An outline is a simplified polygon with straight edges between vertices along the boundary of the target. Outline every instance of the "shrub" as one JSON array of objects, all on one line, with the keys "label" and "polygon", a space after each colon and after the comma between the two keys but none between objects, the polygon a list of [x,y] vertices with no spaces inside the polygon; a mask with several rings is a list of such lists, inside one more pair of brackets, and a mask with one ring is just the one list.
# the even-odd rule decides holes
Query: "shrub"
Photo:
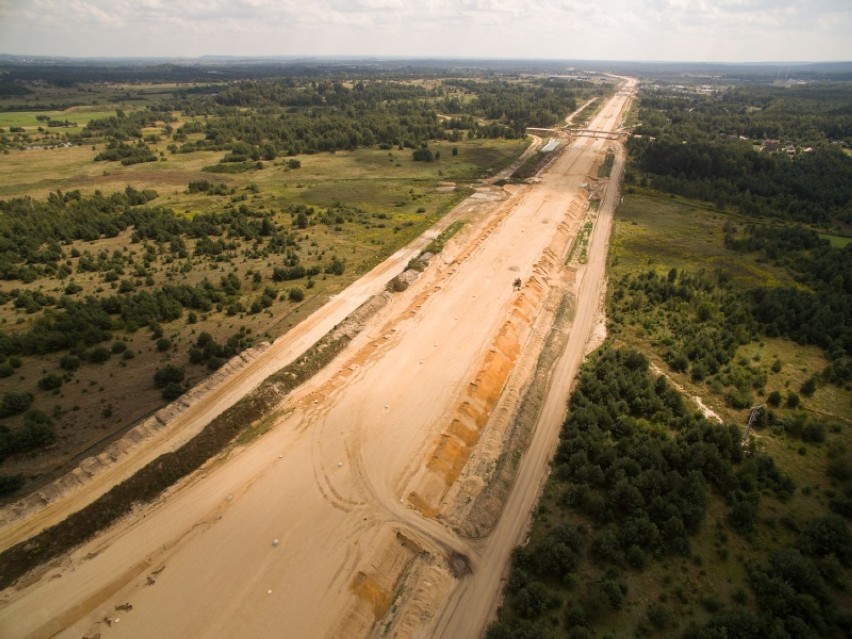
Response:
[{"label": "shrub", "polygon": [[412,154],[412,158],[414,161],[431,162],[434,160],[434,156],[431,150],[425,147],[416,150]]},{"label": "shrub", "polygon": [[39,388],[46,391],[58,389],[62,386],[63,382],[62,378],[60,376],[53,374],[49,374],[39,379],[38,384]]},{"label": "shrub", "polygon": [[335,255],[325,269],[325,272],[329,274],[339,275],[338,276],[343,274],[345,270],[345,263],[337,257]]},{"label": "shrub", "polygon": [[289,290],[288,295],[288,299],[293,302],[302,302],[305,296],[304,292],[301,288],[295,287]]},{"label": "shrub", "polygon": [[14,431],[4,427],[0,427],[0,460],[10,455],[43,447],[53,442],[56,437],[52,420],[45,414],[34,409],[25,414],[23,425]]},{"label": "shrub", "polygon": [[161,388],[165,388],[171,384],[178,384],[184,380],[184,368],[172,365],[166,365],[165,367],[157,369],[154,375],[154,382],[156,387]]},{"label": "shrub", "polygon": [[817,388],[817,381],[815,376],[812,376],[801,385],[800,391],[804,396],[809,397],[813,395]]},{"label": "shrub", "polygon": [[30,393],[10,391],[5,393],[0,401],[0,417],[5,417],[21,413],[27,410],[33,402],[33,397]]},{"label": "shrub", "polygon": [[773,407],[777,407],[781,405],[782,396],[780,392],[776,390],[770,393],[767,398],[767,403]]},{"label": "shrub", "polygon": [[658,629],[663,629],[668,626],[670,618],[669,613],[667,608],[661,604],[657,603],[654,603],[649,606],[647,614],[650,622]]},{"label": "shrub", "polygon": [[167,401],[171,401],[177,398],[183,394],[183,389],[181,385],[174,382],[170,382],[163,388],[162,393],[162,398]]},{"label": "shrub", "polygon": [[111,354],[110,351],[103,347],[99,346],[91,351],[88,355],[89,361],[93,363],[103,363],[110,359]]},{"label": "shrub", "polygon": [[23,475],[19,474],[15,475],[0,475],[0,497],[6,496],[12,494],[25,484],[26,481]]}]

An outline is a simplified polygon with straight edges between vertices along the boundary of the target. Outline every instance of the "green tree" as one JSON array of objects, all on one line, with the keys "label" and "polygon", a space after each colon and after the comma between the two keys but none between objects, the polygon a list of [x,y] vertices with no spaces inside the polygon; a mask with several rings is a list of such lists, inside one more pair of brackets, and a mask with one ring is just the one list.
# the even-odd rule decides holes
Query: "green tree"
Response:
[{"label": "green tree", "polygon": [[24,392],[9,391],[5,393],[0,401],[0,417],[5,417],[21,413],[27,410],[32,403],[34,398],[30,393]]},{"label": "green tree", "polygon": [[184,380],[185,373],[183,368],[169,364],[162,368],[158,368],[154,375],[154,385],[159,388],[164,388],[170,384],[178,384]]}]

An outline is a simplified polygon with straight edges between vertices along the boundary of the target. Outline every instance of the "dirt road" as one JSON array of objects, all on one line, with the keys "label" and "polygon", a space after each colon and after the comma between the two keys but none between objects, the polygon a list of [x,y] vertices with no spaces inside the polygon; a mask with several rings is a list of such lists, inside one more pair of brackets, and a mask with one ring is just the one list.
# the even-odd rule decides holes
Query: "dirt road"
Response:
[{"label": "dirt road", "polygon": [[[473,637],[480,634],[491,611],[510,549],[522,536],[564,413],[568,387],[579,364],[598,305],[614,189],[607,193],[590,244],[589,263],[572,279],[565,276],[564,258],[585,217],[587,176],[604,154],[604,141],[585,138],[573,142],[536,185],[484,190],[473,197],[482,205],[468,209],[468,224],[412,286],[395,296],[335,361],[285,401],[272,429],[256,442],[194,476],[149,507],[144,507],[24,586],[0,595],[0,637],[255,637],[278,636],[309,637],[424,636]],[[521,365],[542,346],[549,303],[567,285],[577,286],[577,310],[568,349],[559,361],[538,428],[497,528],[484,542],[465,540],[444,523],[482,487],[492,434],[500,411],[528,369]],[[628,97],[618,94],[596,116],[593,128],[615,128]]]},{"label": "dirt road", "polygon": [[[567,347],[553,369],[550,388],[540,413],[533,439],[520,464],[516,480],[496,529],[483,543],[478,552],[492,560],[480,564],[478,571],[461,582],[430,629],[422,637],[479,637],[495,611],[508,567],[511,550],[523,540],[529,525],[530,514],[538,499],[543,483],[544,471],[557,443],[559,430],[564,420],[571,386],[581,363],[597,316],[601,308],[609,239],[618,193],[617,185],[623,170],[624,156],[618,152],[611,174],[611,185],[604,194],[589,244],[589,261],[577,275],[577,306]],[[616,120],[614,106],[611,101],[591,125],[594,129]],[[633,90],[630,82],[626,90]]]}]

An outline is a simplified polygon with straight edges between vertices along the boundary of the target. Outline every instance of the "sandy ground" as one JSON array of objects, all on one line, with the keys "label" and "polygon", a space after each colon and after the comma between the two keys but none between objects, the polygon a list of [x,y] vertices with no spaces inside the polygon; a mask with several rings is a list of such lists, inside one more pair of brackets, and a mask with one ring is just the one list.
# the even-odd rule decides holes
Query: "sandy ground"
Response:
[{"label": "sandy ground", "polygon": [[[568,393],[598,314],[616,188],[607,189],[590,242],[588,263],[574,273],[565,267],[565,258],[584,217],[587,177],[603,156],[605,141],[581,138],[565,150],[536,184],[477,192],[463,213],[470,222],[407,290],[394,296],[336,360],[287,399],[273,428],[256,442],[209,466],[29,581],[0,594],[0,637],[366,637],[370,636],[479,637],[493,610],[511,548],[522,539],[563,419]],[[491,440],[504,404],[511,403],[547,333],[541,318],[567,287],[576,287],[576,311],[567,347],[552,371],[552,382],[532,442],[519,467],[516,484],[493,532],[482,540],[463,539],[446,524],[461,499],[469,500],[484,483],[464,473],[471,459],[484,464],[480,441]],[[221,389],[182,412],[201,411],[190,422],[207,420],[295,356],[340,319],[336,316],[398,272],[408,259],[403,255],[372,280],[360,281],[301,328],[278,341],[239,372]],[[35,530],[44,524],[38,513],[72,509],[119,478],[103,472],[47,507],[20,519]],[[591,128],[614,129],[629,98],[619,93],[601,110]],[[153,456],[174,446],[166,435],[137,453]],[[8,539],[21,538],[22,529],[8,533],[15,521],[1,529]],[[283,342],[294,333],[305,342]],[[523,281],[520,291],[511,286],[516,277]],[[620,155],[612,175],[620,175]]]}]

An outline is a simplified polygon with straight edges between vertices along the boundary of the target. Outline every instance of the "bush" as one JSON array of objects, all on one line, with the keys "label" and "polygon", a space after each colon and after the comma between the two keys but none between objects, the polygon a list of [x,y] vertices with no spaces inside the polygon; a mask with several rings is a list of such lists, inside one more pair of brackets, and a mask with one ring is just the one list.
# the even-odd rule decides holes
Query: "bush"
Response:
[{"label": "bush", "polygon": [[183,394],[183,387],[178,383],[170,382],[163,388],[162,393],[162,398],[167,401],[171,401],[177,398]]},{"label": "bush", "polygon": [[801,394],[807,397],[811,397],[817,389],[817,381],[815,375],[806,380],[800,389]]},{"label": "bush", "polygon": [[168,338],[162,337],[157,340],[156,344],[158,352],[164,352],[168,350],[172,345],[171,341]]},{"label": "bush", "polygon": [[10,391],[5,393],[0,401],[0,417],[5,417],[18,414],[27,410],[33,402],[33,397],[30,393]]},{"label": "bush", "polygon": [[157,369],[154,375],[154,382],[156,387],[161,388],[165,388],[171,384],[178,384],[184,380],[184,368],[172,365],[166,365],[165,367]]},{"label": "bush", "polygon": [[288,299],[293,302],[297,303],[303,301],[305,296],[304,292],[301,288],[295,287],[289,290],[288,295]]},{"label": "bush", "polygon": [[41,389],[46,391],[53,390],[57,389],[61,387],[63,383],[63,379],[59,376],[54,374],[50,374],[43,377],[38,381],[38,385]]},{"label": "bush", "polygon": [[648,611],[647,613],[649,621],[658,629],[663,629],[667,627],[670,620],[670,616],[667,608],[659,603],[653,603],[648,607]]},{"label": "bush", "polygon": [[110,351],[103,347],[99,346],[91,350],[88,355],[89,361],[93,363],[103,363],[110,359],[111,354]]},{"label": "bush", "polygon": [[37,410],[32,410],[25,415],[23,425],[14,431],[4,427],[0,427],[0,460],[10,455],[24,452],[43,447],[53,442],[56,438],[53,423],[49,416]]},{"label": "bush", "polygon": [[290,267],[274,267],[273,270],[272,279],[277,282],[293,280],[302,278],[307,275],[307,269],[303,266],[298,265]]},{"label": "bush", "polygon": [[325,269],[325,272],[329,274],[339,275],[338,276],[343,274],[345,270],[345,263],[337,257],[335,255]]},{"label": "bush", "polygon": [[802,546],[806,553],[820,557],[825,557],[829,555],[834,555],[844,567],[852,564],[852,534],[843,518],[832,514],[810,520],[806,525],[802,535]]},{"label": "bush", "polygon": [[81,363],[81,359],[69,354],[62,357],[59,362],[59,366],[64,370],[68,371],[72,371],[76,370],[80,367]]},{"label": "bush", "polygon": [[15,475],[0,475],[0,497],[4,497],[13,493],[23,486],[26,482],[24,476],[20,474]]},{"label": "bush", "polygon": [[412,158],[414,161],[431,162],[434,160],[434,156],[431,150],[425,147],[416,150],[412,154]]}]

